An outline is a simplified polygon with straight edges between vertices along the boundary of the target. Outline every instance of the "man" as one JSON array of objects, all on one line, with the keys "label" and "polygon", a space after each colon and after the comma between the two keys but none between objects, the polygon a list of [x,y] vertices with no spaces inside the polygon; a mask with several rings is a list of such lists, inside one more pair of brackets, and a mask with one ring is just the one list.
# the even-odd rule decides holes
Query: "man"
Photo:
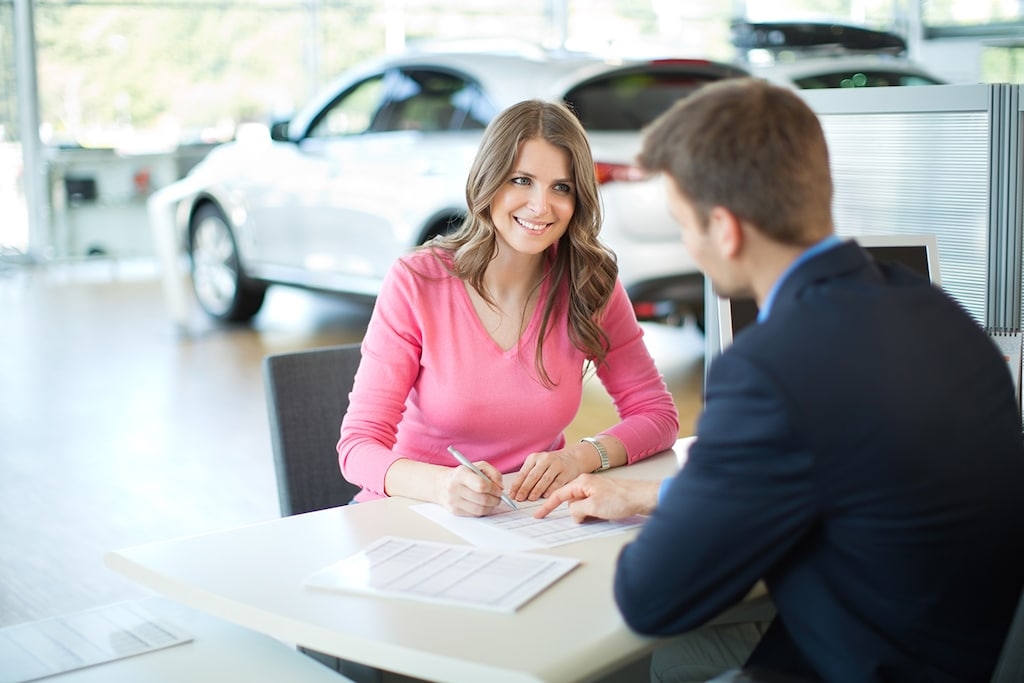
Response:
[{"label": "man", "polygon": [[[669,205],[688,250],[721,295],[754,297],[760,306],[759,324],[744,330],[712,365],[706,381],[705,405],[685,467],[663,485],[584,475],[557,491],[538,513],[540,517],[567,500],[574,517],[618,518],[641,512],[652,516],[619,558],[613,591],[625,621],[640,633],[665,636],[693,631],[720,672],[729,655],[750,668],[802,680],[832,683],[888,681],[989,681],[1024,583],[1024,457],[1020,413],[1005,362],[982,329],[940,290],[903,267],[878,265],[856,245],[833,235],[829,158],[823,131],[813,111],[794,92],[751,79],[714,83],[673,107],[646,131],[640,165],[665,176]],[[762,636],[756,624],[696,629],[741,599],[762,578],[778,612]],[[668,646],[655,653],[655,668],[670,676],[681,660]]]}]

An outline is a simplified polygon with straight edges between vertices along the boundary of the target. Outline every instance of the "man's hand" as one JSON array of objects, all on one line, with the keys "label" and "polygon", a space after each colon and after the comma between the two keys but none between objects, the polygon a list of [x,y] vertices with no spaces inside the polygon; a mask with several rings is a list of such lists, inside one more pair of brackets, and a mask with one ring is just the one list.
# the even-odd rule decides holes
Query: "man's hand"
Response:
[{"label": "man's hand", "polygon": [[656,505],[660,482],[654,482],[612,478],[607,476],[591,474],[582,474],[566,485],[556,490],[534,514],[536,518],[544,517],[564,502],[569,503],[569,510],[574,520],[579,523],[589,518],[596,518],[608,520],[618,520],[638,514],[650,514]]}]

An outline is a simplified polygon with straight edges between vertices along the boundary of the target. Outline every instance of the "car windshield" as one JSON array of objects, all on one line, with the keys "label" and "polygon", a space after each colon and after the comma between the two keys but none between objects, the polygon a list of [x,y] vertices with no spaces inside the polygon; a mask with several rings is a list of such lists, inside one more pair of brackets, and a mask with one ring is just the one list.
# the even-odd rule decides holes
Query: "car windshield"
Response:
[{"label": "car windshield", "polygon": [[848,88],[859,87],[910,86],[917,85],[936,85],[938,81],[924,75],[886,70],[872,70],[854,71],[844,70],[827,73],[823,73],[794,79],[794,84],[802,89]]},{"label": "car windshield", "polygon": [[661,69],[645,69],[620,72],[599,77],[578,85],[566,94],[565,99],[588,131],[637,131],[651,122],[678,100],[690,94],[704,84],[733,74],[717,73],[709,70],[702,73],[695,70]]}]

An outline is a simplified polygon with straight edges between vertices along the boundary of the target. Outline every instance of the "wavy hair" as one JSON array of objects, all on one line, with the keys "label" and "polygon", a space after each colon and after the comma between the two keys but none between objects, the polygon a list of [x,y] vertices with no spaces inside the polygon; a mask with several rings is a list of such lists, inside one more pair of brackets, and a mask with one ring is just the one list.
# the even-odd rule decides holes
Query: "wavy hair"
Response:
[{"label": "wavy hair", "polygon": [[543,349],[563,283],[567,283],[570,342],[597,365],[605,361],[609,340],[601,325],[601,317],[614,289],[618,271],[615,255],[599,241],[602,211],[592,154],[584,127],[566,105],[529,99],[511,106],[500,113],[487,127],[469,174],[466,187],[467,215],[457,230],[449,234],[436,237],[425,244],[424,248],[440,249],[451,256],[450,272],[472,285],[488,303],[493,304],[484,286],[485,270],[497,253],[498,244],[490,210],[495,195],[509,178],[522,145],[529,140],[540,139],[568,151],[575,190],[575,208],[566,232],[550,249],[547,277],[551,280],[546,299],[538,304],[543,307],[535,360],[537,370],[545,386],[554,386],[544,367]]}]

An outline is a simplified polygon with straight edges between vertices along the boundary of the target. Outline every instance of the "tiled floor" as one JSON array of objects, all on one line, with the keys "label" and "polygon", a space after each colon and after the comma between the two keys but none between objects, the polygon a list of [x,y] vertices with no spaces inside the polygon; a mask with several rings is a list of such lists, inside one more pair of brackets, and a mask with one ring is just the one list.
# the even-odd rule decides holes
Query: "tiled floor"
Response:
[{"label": "tiled floor", "polygon": [[[103,566],[105,550],[266,520],[278,515],[260,364],[268,353],[360,340],[370,310],[336,298],[281,288],[271,289],[265,308],[250,327],[219,327],[197,316],[178,326],[170,318],[157,272],[153,264],[97,262],[29,268],[0,265],[0,627],[150,594]],[[695,329],[649,326],[646,339],[678,402],[683,435],[691,433],[698,407],[704,343]],[[569,428],[569,438],[590,434],[611,421],[615,412],[598,381],[587,389],[580,418]]]}]

